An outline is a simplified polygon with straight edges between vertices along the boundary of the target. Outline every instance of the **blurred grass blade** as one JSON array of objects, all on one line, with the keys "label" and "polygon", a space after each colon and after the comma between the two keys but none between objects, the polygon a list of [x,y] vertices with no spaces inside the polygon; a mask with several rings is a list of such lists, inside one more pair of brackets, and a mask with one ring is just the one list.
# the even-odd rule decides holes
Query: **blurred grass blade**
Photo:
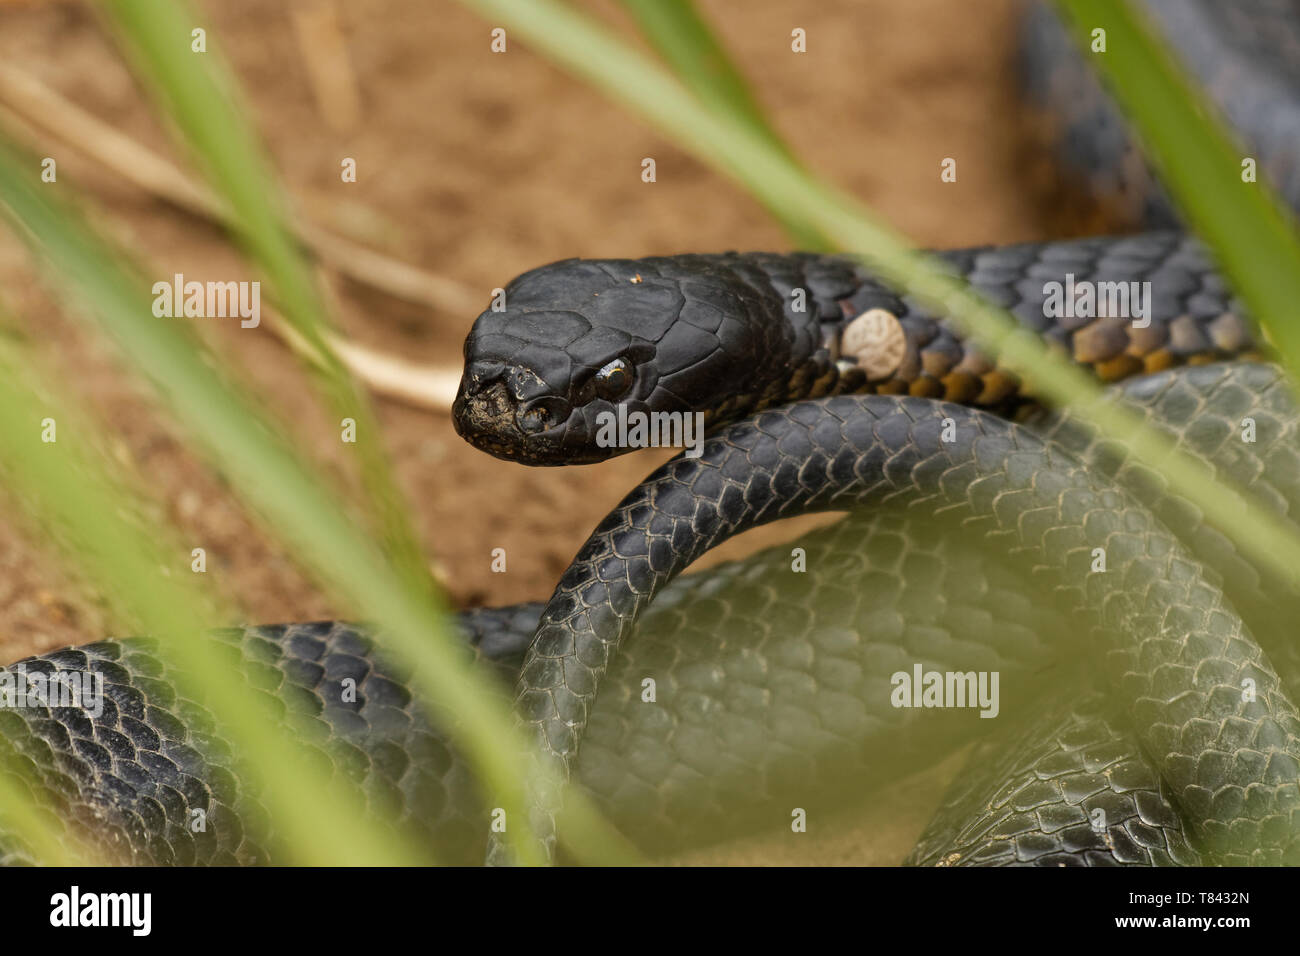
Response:
[{"label": "blurred grass blade", "polygon": [[[686,87],[708,108],[746,124],[756,133],[793,160],[795,155],[766,117],[740,71],[690,0],[622,0],[622,5],[633,15],[646,39],[666,61]],[[787,210],[769,209],[800,248],[812,251],[831,249],[829,241],[802,216],[792,218]]]},{"label": "blurred grass blade", "polygon": [[[1270,338],[1293,375],[1300,375],[1300,249],[1293,216],[1262,175],[1253,184],[1242,181],[1242,162],[1246,155],[1215,116],[1216,111],[1146,22],[1123,0],[1057,0],[1085,58],[1102,73],[1109,89],[1138,130],[1144,150],[1193,230],[1207,243],[1238,294],[1248,303],[1254,315],[1267,322]],[[1090,53],[1091,31],[1098,28],[1106,30],[1106,53]]]},{"label": "blurred grass blade", "polygon": [[[24,359],[7,346],[0,350],[0,454],[7,487],[31,506],[50,539],[63,543],[67,558],[80,564],[110,601],[119,619],[141,624],[153,636],[165,641],[164,654],[178,669],[170,676],[182,683],[182,695],[203,702],[258,780],[259,799],[268,809],[295,862],[305,864],[411,864],[431,861],[430,848],[420,848],[367,816],[355,790],[337,786],[332,773],[306,758],[306,748],[293,748],[283,735],[265,733],[279,722],[270,697],[253,691],[215,641],[196,638],[198,630],[211,623],[198,618],[206,599],[191,576],[178,572],[187,565],[190,553],[165,534],[124,517],[139,511],[85,450],[87,423],[62,403],[36,400]],[[58,441],[42,442],[42,419],[55,419]],[[213,832],[223,823],[215,814],[207,823]],[[161,546],[165,537],[173,547]]]},{"label": "blurred grass blade", "polygon": [[[127,357],[156,384],[167,408],[202,442],[210,458],[285,545],[336,592],[377,625],[385,645],[414,668],[413,684],[418,700],[436,702],[455,718],[450,730],[496,805],[507,809],[508,835],[524,862],[541,861],[523,809],[523,742],[483,673],[469,665],[462,647],[449,634],[445,616],[432,594],[391,573],[384,556],[364,533],[346,521],[346,512],[295,457],[255,404],[229,387],[197,351],[194,339],[180,322],[154,318],[146,285],[95,238],[70,209],[49,199],[49,191],[33,183],[30,171],[39,167],[0,141],[0,209],[61,279],[60,291],[99,320]],[[589,828],[606,831],[611,854],[619,853],[622,843],[578,794],[573,794],[574,814]]]},{"label": "blurred grass blade", "polygon": [[767,120],[740,72],[690,0],[621,0],[622,4],[635,18],[645,37],[667,62],[682,83],[709,108],[747,124],[771,143],[789,154],[789,150]]},{"label": "blurred grass blade", "polygon": [[37,805],[29,789],[16,775],[22,772],[20,766],[6,769],[0,763],[0,805],[3,809],[0,824],[6,834],[20,834],[26,848],[33,856],[36,863],[48,866],[98,865],[102,862],[88,848],[65,846],[62,824],[49,820],[49,810]]},{"label": "blurred grass blade", "polygon": [[[1248,555],[1277,572],[1281,580],[1300,583],[1300,534],[1249,503],[1237,489],[1215,480],[1205,464],[1189,457],[1125,409],[1105,401],[1097,383],[1078,367],[1050,352],[1045,342],[1005,311],[990,304],[933,258],[908,248],[903,236],[877,220],[853,197],[808,175],[748,127],[705,109],[678,83],[607,30],[556,0],[459,0],[491,22],[507,24],[548,57],[624,103],[769,204],[805,215],[840,245],[860,255],[883,279],[946,317],[1034,387],[1035,394],[1056,405],[1069,406],[1126,445],[1136,458],[1163,472],[1173,490],[1189,498]],[[1277,327],[1278,316],[1255,310],[1258,321]]]},{"label": "blurred grass blade", "polygon": [[379,529],[397,569],[425,587],[432,586],[427,563],[388,465],[378,426],[365,396],[325,339],[327,310],[304,254],[287,226],[281,199],[287,192],[278,184],[237,99],[236,83],[215,49],[216,38],[208,31],[205,53],[192,52],[192,30],[204,23],[183,0],[105,0],[103,5],[143,79],[229,211],[235,234],[271,283],[283,315],[317,353],[321,363],[309,366],[323,394],[338,417],[355,419],[360,471]]}]

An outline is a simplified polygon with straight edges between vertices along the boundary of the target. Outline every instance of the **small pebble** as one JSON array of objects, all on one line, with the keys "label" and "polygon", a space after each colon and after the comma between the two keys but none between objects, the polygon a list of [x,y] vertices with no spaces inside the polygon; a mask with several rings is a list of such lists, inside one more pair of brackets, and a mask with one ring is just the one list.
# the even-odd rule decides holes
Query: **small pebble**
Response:
[{"label": "small pebble", "polygon": [[841,337],[841,354],[853,358],[864,371],[869,381],[879,381],[889,378],[899,367],[907,351],[906,336],[899,321],[891,312],[875,307],[859,315],[846,326]]}]

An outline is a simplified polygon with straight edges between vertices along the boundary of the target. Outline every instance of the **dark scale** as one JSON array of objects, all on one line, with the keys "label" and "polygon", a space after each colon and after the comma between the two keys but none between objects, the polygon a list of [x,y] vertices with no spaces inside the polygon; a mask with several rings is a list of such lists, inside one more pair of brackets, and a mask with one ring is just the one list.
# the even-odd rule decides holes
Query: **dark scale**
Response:
[{"label": "dark scale", "polygon": [[[992,302],[1008,310],[1067,357],[1091,369],[1103,383],[1185,364],[1201,364],[1260,353],[1257,334],[1220,278],[1210,270],[1203,249],[1195,241],[1177,233],[1154,233],[1120,240],[1093,239],[944,251],[935,256]],[[1035,404],[1013,373],[990,361],[950,323],[908,297],[898,295],[857,262],[839,256],[732,254],[717,258],[752,286],[764,280],[780,299],[792,346],[789,372],[780,389],[770,390],[754,406],[739,400],[714,417],[720,423],[753,408],[833,394],[872,393],[929,397],[972,405],[1014,417]],[[1129,318],[1044,314],[1045,284],[1065,281],[1070,273],[1077,289],[1084,283],[1151,282],[1150,325],[1140,329]],[[852,357],[841,353],[840,338],[850,321],[872,309],[882,309],[899,320],[908,346],[892,376],[871,382]],[[793,289],[805,289],[807,308],[801,313],[793,308]]]}]

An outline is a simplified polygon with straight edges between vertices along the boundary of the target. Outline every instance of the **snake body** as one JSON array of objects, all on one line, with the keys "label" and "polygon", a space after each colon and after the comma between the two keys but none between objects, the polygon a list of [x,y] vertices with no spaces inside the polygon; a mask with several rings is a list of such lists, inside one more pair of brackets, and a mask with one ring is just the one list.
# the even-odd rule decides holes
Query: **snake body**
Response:
[{"label": "snake body", "polygon": [[[801,793],[810,778],[819,782],[814,808],[832,808],[894,774],[919,767],[970,738],[969,720],[921,721],[888,705],[888,674],[910,662],[908,647],[925,649],[928,661],[1025,673],[1052,660],[1038,635],[1062,626],[1055,614],[1024,600],[1015,568],[983,562],[974,551],[950,554],[938,535],[923,537],[884,513],[820,531],[804,542],[814,560],[838,560],[845,577],[803,576],[801,597],[817,608],[815,629],[788,602],[789,551],[778,549],[670,585],[639,628],[636,646],[612,672],[578,764],[583,785],[629,837],[658,850],[682,848],[763,827],[775,806]],[[108,641],[27,661],[49,671],[90,669],[105,674],[110,705],[101,717],[83,722],[64,712],[25,709],[0,713],[5,759],[19,759],[59,821],[103,847],[113,860],[134,863],[252,863],[278,860],[277,832],[202,702],[179,696],[173,674],[151,641]],[[445,713],[416,706],[404,689],[407,675],[390,667],[365,631],[336,621],[226,630],[214,636],[235,650],[253,685],[289,706],[282,730],[326,751],[382,818],[426,838],[443,862],[473,863],[482,860],[487,809],[467,764],[438,727]],[[543,605],[463,612],[458,619],[469,649],[500,675],[503,698],[518,671]],[[937,605],[911,570],[922,564],[938,569],[951,597]],[[643,705],[641,680],[648,673],[658,678],[659,706]],[[187,826],[196,808],[209,817],[205,836],[195,836]],[[356,704],[343,705],[342,679],[358,680]],[[879,588],[869,595],[842,583],[862,576]],[[20,847],[7,845],[11,861],[26,857]],[[811,740],[808,714],[820,725]]]},{"label": "snake body", "polygon": [[[1300,100],[1300,19],[1291,0],[1249,0],[1225,3],[1218,0],[1142,0],[1136,6],[1225,119],[1241,145],[1243,157],[1257,161],[1260,179],[1267,179],[1291,208],[1300,208]],[[1021,51],[1027,101],[1051,132],[1062,165],[1085,184],[1086,193],[1103,203],[1113,216],[1152,228],[1178,226],[1179,217],[1124,119],[1048,4],[1034,2],[1026,5]]]},{"label": "snake body", "polygon": [[[1060,608],[1025,597],[1023,566],[951,537],[942,523],[917,523],[913,509],[882,507],[799,540],[819,574],[791,575],[788,548],[773,549],[748,561],[674,582],[654,601],[602,690],[577,766],[577,778],[638,844],[663,850],[770,825],[793,805],[827,811],[960,746],[981,729],[974,715],[898,710],[888,706],[889,675],[918,661],[937,669],[1002,670],[1007,715],[1036,708],[1034,690],[1065,650],[1052,640],[1078,631]],[[39,658],[48,668],[95,668],[107,674],[114,708],[83,729],[68,714],[3,713],[3,739],[33,765],[61,819],[108,843],[124,862],[252,862],[277,858],[275,830],[253,795],[237,787],[245,776],[199,701],[179,700],[163,663],[147,640],[105,643]],[[306,713],[317,745],[325,747],[393,823],[425,828],[444,860],[468,862],[481,857],[485,812],[466,765],[425,713],[402,691],[406,675],[388,669],[366,635],[348,625],[324,623],[224,631],[219,637],[238,649],[255,686]],[[1169,372],[1133,383],[1153,420],[1176,424],[1192,403],[1204,428],[1191,432],[1194,448],[1218,458],[1228,472],[1284,503],[1296,478],[1293,462],[1242,457],[1218,436],[1248,412],[1280,449],[1298,417],[1275,372],[1258,365],[1216,365]],[[1128,817],[1107,803],[1115,833],[1136,832],[1152,844],[1139,856],[1123,851],[1137,844],[1114,837],[1073,855],[1146,863],[1190,860],[1180,825],[1153,843],[1144,820],[1181,820],[1159,775],[1143,762],[1145,789],[1129,778],[1103,778],[1129,787],[1102,796],[1140,804]],[[542,607],[533,605],[462,614],[469,645],[507,681],[516,676]],[[209,809],[211,841],[197,844],[182,824],[195,806]],[[338,681],[350,675],[360,681],[356,705],[342,707]],[[659,678],[659,704],[641,702],[641,681],[646,674]],[[1223,541],[1210,532],[1202,549],[1222,555]],[[1142,749],[1130,746],[1125,760],[1142,761]],[[170,730],[171,738],[155,739],[149,728]],[[285,731],[308,736],[288,718]],[[171,820],[161,835],[150,824]]]},{"label": "snake body", "polygon": [[[1268,577],[1202,516],[1089,428],[1038,410],[1031,387],[982,355],[941,316],[890,290],[857,261],[836,255],[731,253],[627,260],[569,260],[526,273],[505,288],[505,310],[483,312],[471,330],[453,421],[466,440],[498,456],[544,465],[596,461],[622,451],[597,441],[601,412],[704,413],[711,434],[698,458],[677,457],[649,476],[593,532],[547,603],[461,613],[467,651],[497,672],[539,745],[637,845],[663,851],[788,822],[791,806],[827,811],[978,739],[977,749],[909,860],[917,864],[1048,863],[1120,864],[1291,863],[1300,858],[1300,661],[1287,633],[1297,605],[1295,582]],[[1249,487],[1283,523],[1300,498],[1296,407],[1275,369],[1247,361],[1268,350],[1198,243],[1174,231],[940,252],[948,267],[1102,381],[1220,474]],[[256,782],[199,700],[187,699],[151,642],[124,639],[21,661],[26,669],[103,673],[109,698],[98,717],[67,708],[0,709],[0,767],[69,830],[117,861],[135,863],[261,863],[282,859],[281,830],[262,807]],[[253,692],[279,701],[282,732],[316,750],[380,820],[425,839],[445,862],[478,862],[486,849],[489,799],[440,728],[455,717],[413,695],[364,627],[323,622],[228,630],[214,637],[239,658]],[[1002,719],[891,706],[891,676],[912,667],[1002,674]],[[835,526],[801,537],[809,571],[793,574],[788,546],[699,575],[677,576],[707,548],[746,528],[809,510],[853,511]],[[1064,315],[1045,307],[1051,283],[1150,283],[1149,325],[1118,315]],[[887,315],[898,351],[883,368],[845,345],[859,315]],[[0,863],[29,860],[31,850],[5,828],[0,807]],[[535,823],[553,844],[553,805],[539,798]],[[1260,430],[1254,445],[1232,440],[1248,416]],[[347,677],[358,681],[355,702],[339,692]],[[209,821],[197,835],[189,824],[196,809]],[[1031,19],[1046,45],[1055,26]]]}]

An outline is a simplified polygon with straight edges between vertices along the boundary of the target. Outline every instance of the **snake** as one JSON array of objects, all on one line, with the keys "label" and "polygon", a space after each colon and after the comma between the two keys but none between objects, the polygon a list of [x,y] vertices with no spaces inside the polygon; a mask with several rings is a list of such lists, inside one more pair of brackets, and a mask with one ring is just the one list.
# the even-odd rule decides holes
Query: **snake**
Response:
[{"label": "snake", "polygon": [[[630,449],[602,435],[619,414],[687,427],[696,415],[707,438],[653,471],[593,531],[547,601],[458,613],[464,651],[490,674],[536,745],[529,757],[569,777],[635,846],[664,854],[849,808],[891,781],[961,752],[967,760],[906,862],[917,865],[1295,863],[1300,857],[1300,662],[1290,634],[1300,588],[1242,554],[1223,531],[1088,423],[1041,405],[1029,383],[984,354],[943,315],[886,284],[856,257],[807,253],[725,253],[557,262],[520,275],[472,325],[452,420],[461,437],[494,456],[535,465],[591,464]],[[1258,327],[1194,237],[1169,228],[1143,233],[937,252],[943,266],[1110,387],[1109,394],[1289,526],[1300,489],[1300,413]],[[102,676],[102,712],[55,706],[0,707],[0,770],[66,831],[121,864],[264,864],[293,858],[283,828],[266,811],[257,778],[208,711],[201,689],[146,638],[68,647],[0,670]],[[379,822],[434,848],[441,863],[509,862],[487,825],[494,801],[445,729],[456,715],[412,693],[409,672],[365,625],[327,621],[230,628],[210,635],[239,661],[251,694],[270,696],[285,736],[316,752]],[[1180,50],[1215,49],[1196,69],[1229,117],[1266,159],[1285,155],[1277,122],[1260,123],[1259,71],[1288,74],[1259,47],[1297,36],[1294,15],[1260,0],[1249,17],[1204,2],[1146,4]],[[1041,78],[1079,70],[1074,86],[1034,87],[1055,97],[1069,159],[1085,129],[1100,155],[1082,156],[1157,224],[1174,215],[1096,83],[1069,57],[1060,25],[1038,7],[1026,19],[1026,65]],[[894,706],[895,675],[920,672],[999,674],[999,713]],[[700,573],[682,573],[711,547],[754,526],[814,511],[843,512],[839,522],[798,537],[799,568],[787,543]],[[1150,285],[1143,316],[1063,314],[1047,305],[1053,287]],[[532,823],[555,858],[564,859],[554,794],[536,794]],[[0,810],[0,864],[30,863],[36,855]]]}]

